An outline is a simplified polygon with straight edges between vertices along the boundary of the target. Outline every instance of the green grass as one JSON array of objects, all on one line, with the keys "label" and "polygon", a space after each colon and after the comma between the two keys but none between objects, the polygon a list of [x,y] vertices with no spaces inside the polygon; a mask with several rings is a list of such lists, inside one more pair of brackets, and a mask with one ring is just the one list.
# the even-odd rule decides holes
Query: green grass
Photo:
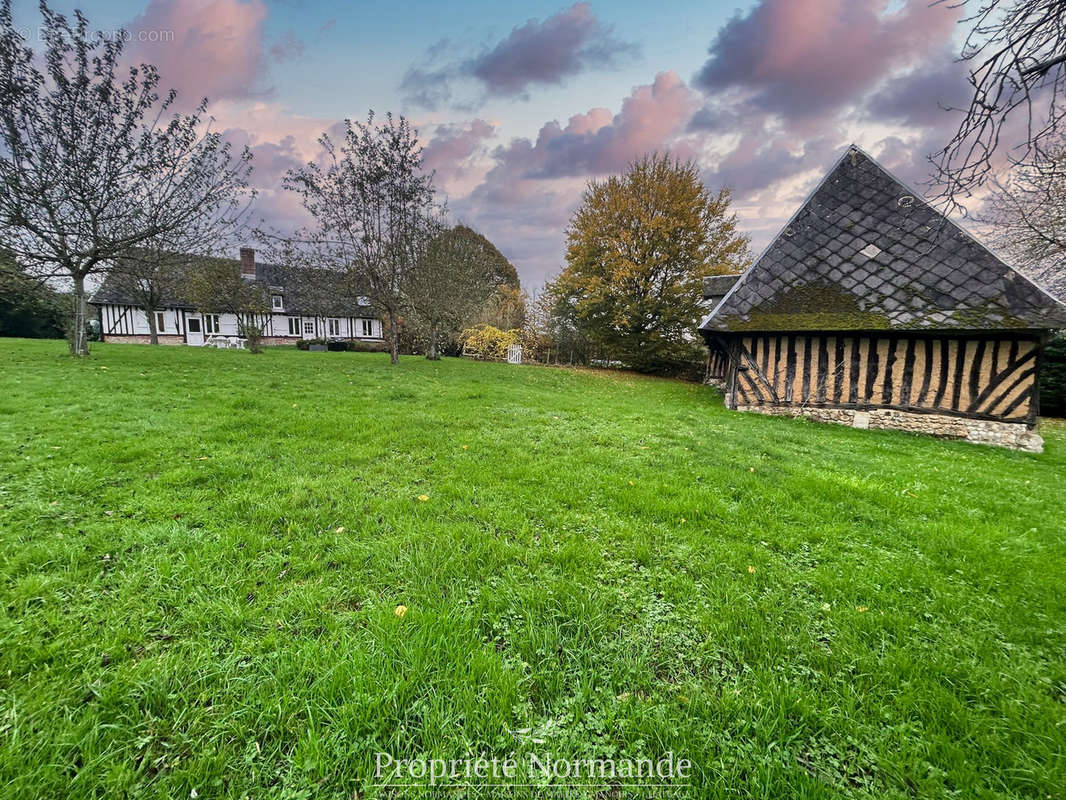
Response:
[{"label": "green grass", "polygon": [[[697,765],[681,797],[1063,797],[1066,772],[1066,426],[1045,424],[1046,454],[1038,456],[914,436],[731,413],[707,387],[626,375],[409,358],[390,369],[385,355],[272,351],[256,358],[242,352],[98,344],[91,360],[72,361],[61,343],[0,340],[0,798],[37,797],[404,797],[418,794],[372,787],[375,751],[401,758],[546,753],[568,758],[677,755]],[[648,796],[616,786],[567,796]],[[563,796],[537,788],[500,793],[500,797]]]}]

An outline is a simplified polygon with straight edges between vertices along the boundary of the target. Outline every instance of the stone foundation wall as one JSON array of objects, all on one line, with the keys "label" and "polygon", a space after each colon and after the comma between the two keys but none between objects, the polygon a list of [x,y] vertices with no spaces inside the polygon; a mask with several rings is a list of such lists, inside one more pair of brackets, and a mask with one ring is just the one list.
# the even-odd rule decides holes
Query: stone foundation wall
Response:
[{"label": "stone foundation wall", "polygon": [[[140,344],[151,344],[151,338],[149,334],[139,335],[128,335],[104,334],[102,339],[106,342]],[[170,334],[161,334],[157,337],[160,345],[184,345],[185,341],[183,336]]]},{"label": "stone foundation wall", "polygon": [[809,418],[816,421],[843,424],[858,428],[893,429],[983,444],[989,444],[1036,453],[1043,452],[1043,439],[1024,423],[1013,423],[929,413],[918,413],[876,408],[865,410],[794,406],[739,406],[735,409],[771,415]]}]

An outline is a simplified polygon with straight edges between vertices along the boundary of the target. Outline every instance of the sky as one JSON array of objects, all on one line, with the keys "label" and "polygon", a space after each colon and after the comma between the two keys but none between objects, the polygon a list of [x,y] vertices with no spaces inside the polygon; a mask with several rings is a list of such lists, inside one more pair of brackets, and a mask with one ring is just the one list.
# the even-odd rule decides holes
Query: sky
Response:
[{"label": "sky", "polygon": [[[302,0],[98,0],[91,3],[53,2],[58,11],[84,10],[94,30],[128,32],[127,58],[155,64],[186,107],[207,96],[216,129],[254,153],[253,182],[259,191],[255,217],[285,232],[308,222],[296,198],[281,187],[283,174],[321,154],[318,137],[347,118],[364,119],[368,110],[404,114],[415,125],[452,217],[486,234],[515,265],[526,288],[535,291],[564,265],[566,226],[589,181],[623,171],[632,160],[654,150],[697,161],[708,189],[731,188],[740,228],[751,237],[754,252],[766,245],[848,143],[856,143],[913,186],[929,179],[929,155],[947,144],[959,120],[953,109],[968,102],[966,64],[959,61],[962,10],[926,0],[672,0],[668,2],[482,2],[319,3]],[[37,21],[36,2],[15,1],[16,21],[31,28]]]}]

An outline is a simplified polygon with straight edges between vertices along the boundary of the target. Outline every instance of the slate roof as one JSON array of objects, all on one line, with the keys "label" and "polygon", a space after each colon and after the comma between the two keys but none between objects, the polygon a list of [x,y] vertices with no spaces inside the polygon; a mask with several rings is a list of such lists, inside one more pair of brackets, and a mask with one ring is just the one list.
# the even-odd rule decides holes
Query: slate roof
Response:
[{"label": "slate roof", "polygon": [[[301,307],[303,289],[313,281],[320,286],[322,281],[334,285],[333,298],[322,310],[328,316],[346,317],[369,313],[367,306],[356,306],[354,299],[358,293],[347,285],[348,277],[329,270],[309,268],[290,268],[280,265],[255,261],[256,281],[270,288],[273,293],[283,295],[284,309],[275,313],[290,315],[311,314],[315,312]],[[166,279],[163,307],[192,309],[193,305],[187,298],[183,290],[184,277],[204,260],[202,256],[189,255],[180,265],[176,265]],[[114,304],[140,306],[141,300],[124,286],[117,272],[110,272],[89,302],[95,305]],[[242,268],[238,259],[212,259],[231,264],[237,273]]]},{"label": "slate roof", "polygon": [[701,332],[813,330],[952,330],[1045,329],[1066,327],[1066,306],[1007,265],[854,145],[849,148],[765,251],[701,323]]},{"label": "slate roof", "polygon": [[740,277],[738,274],[708,276],[703,279],[703,295],[705,299],[713,298],[715,297],[720,298],[724,296]]}]

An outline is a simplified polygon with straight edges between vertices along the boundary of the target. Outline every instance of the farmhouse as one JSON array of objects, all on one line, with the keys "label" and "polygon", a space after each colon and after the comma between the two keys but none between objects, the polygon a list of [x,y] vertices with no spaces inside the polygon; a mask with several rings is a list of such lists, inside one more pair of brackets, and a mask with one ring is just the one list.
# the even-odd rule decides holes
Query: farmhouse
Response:
[{"label": "farmhouse", "polygon": [[1051,329],[1066,328],[1066,307],[1002,261],[855,146],[849,148],[756,262],[738,277],[720,276],[706,280],[704,297],[717,302],[699,328],[710,349],[708,380],[722,386],[728,408],[843,423],[862,428],[895,428],[1040,452],[1043,440],[1033,431],[1038,411],[1037,378],[1042,350]]},{"label": "farmhouse", "polygon": [[[247,280],[258,282],[269,291],[271,312],[265,322],[263,344],[291,344],[300,339],[382,340],[382,323],[373,312],[367,300],[347,290],[341,277],[325,270],[288,268],[256,261],[254,248],[240,248],[240,260],[225,260]],[[201,346],[212,336],[238,336],[238,319],[233,313],[205,313],[193,307],[183,292],[184,277],[197,267],[199,257],[190,256],[185,264],[169,278],[160,309],[154,311],[159,343]],[[116,273],[111,273],[90,301],[98,310],[102,336],[105,341],[136,343],[147,343],[150,339],[149,321],[142,300]]]}]

